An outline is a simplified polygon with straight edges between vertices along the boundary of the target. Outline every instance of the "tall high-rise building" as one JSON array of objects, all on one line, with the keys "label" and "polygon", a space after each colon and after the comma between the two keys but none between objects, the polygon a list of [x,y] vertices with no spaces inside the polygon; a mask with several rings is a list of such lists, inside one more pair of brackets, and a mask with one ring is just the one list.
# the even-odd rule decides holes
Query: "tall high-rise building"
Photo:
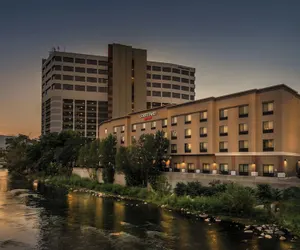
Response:
[{"label": "tall high-rise building", "polygon": [[42,59],[42,134],[53,132],[59,132],[63,130],[74,130],[80,132],[83,137],[95,138],[98,134],[99,124],[107,119],[124,116],[130,113],[170,104],[180,104],[195,99],[195,68],[168,63],[147,61],[147,51],[118,44],[108,44],[108,56],[101,56],[64,52],[55,50],[51,51],[47,59]]}]

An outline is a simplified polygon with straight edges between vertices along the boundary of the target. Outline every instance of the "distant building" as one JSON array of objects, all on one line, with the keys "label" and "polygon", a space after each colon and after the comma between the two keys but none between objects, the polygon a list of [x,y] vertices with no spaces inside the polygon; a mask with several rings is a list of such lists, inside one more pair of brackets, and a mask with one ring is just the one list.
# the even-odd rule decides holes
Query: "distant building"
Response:
[{"label": "distant building", "polygon": [[202,99],[187,103],[131,113],[125,116],[111,119],[102,123],[99,129],[100,140],[112,133],[116,136],[118,145],[129,146],[134,139],[138,139],[143,133],[154,133],[158,130],[162,130],[170,141],[169,153],[171,157],[169,163],[169,170],[181,172],[189,172],[193,173],[231,175],[283,177],[296,175],[296,168],[300,166],[300,131],[299,127],[300,121],[300,95],[294,90],[284,85],[280,85],[271,87],[251,90],[224,96]]},{"label": "distant building", "polygon": [[7,138],[11,138],[14,136],[0,135],[0,150],[5,150],[6,148],[6,140]]},{"label": "distant building", "polygon": [[181,104],[195,99],[195,68],[188,67],[170,63],[147,61],[147,51],[143,49],[138,49],[118,44],[108,44],[108,56],[100,56],[57,51],[53,50],[47,59],[42,59],[42,117],[41,122],[43,134],[51,132],[59,132],[63,130],[72,130],[79,131],[84,137],[95,138],[98,134],[98,128],[101,122],[109,119],[126,115],[130,113],[162,106],[168,104]]}]

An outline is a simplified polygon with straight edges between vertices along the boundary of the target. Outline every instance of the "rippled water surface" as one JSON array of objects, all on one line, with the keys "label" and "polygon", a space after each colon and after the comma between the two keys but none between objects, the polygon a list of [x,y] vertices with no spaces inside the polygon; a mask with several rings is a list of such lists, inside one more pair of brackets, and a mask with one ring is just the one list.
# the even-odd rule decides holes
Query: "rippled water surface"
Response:
[{"label": "rippled water surface", "polygon": [[[259,239],[255,236],[245,234],[234,225],[227,223],[211,224],[186,218],[175,213],[159,209],[154,206],[110,199],[95,198],[86,194],[70,193],[60,190],[41,187],[35,190],[29,183],[10,179],[5,170],[0,170],[0,249],[51,249],[76,250],[82,249],[86,250],[99,249],[103,250],[114,249],[190,249],[213,250],[267,250],[300,249],[298,243],[281,242],[276,239]],[[27,189],[30,191],[22,190],[16,191],[16,189]]]}]

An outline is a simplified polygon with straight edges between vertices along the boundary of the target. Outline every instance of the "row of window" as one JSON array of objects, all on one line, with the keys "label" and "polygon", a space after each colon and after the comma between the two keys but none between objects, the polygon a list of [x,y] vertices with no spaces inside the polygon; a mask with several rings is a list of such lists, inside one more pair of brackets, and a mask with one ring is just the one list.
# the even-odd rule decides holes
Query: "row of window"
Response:
[{"label": "row of window", "polygon": [[62,75],[57,74],[53,75],[52,79],[58,80],[77,81],[81,82],[102,83],[107,83],[108,80],[105,78],[87,77],[83,76],[79,76],[63,75]]},{"label": "row of window", "polygon": [[172,81],[170,80],[177,82],[186,83],[195,84],[195,81],[194,80],[190,80],[186,78],[182,78],[174,76],[162,75],[154,74],[150,75],[152,74],[147,74],[147,79],[161,80]]},{"label": "row of window", "polygon": [[64,70],[62,71],[71,72],[85,73],[94,74],[100,74],[107,75],[108,73],[108,71],[107,70],[92,68],[76,67],[70,66],[66,66],[56,65],[52,67],[52,70],[59,71]]},{"label": "row of window", "polygon": [[85,91],[90,92],[97,92],[106,93],[108,92],[108,88],[106,87],[89,86],[81,85],[63,84],[58,83],[54,83],[53,85],[52,83],[52,89],[56,89],[61,90],[61,89],[66,90]]},{"label": "row of window", "polygon": [[[174,171],[177,172],[183,169],[187,170],[189,172],[195,172],[195,167],[194,163],[181,164],[179,163],[174,163],[173,166]],[[272,164],[264,164],[263,167],[263,175],[266,176],[274,176],[274,165]],[[249,175],[250,168],[250,164],[239,164],[239,169],[238,167],[239,175]],[[226,163],[220,163],[218,169],[220,174],[229,174],[229,165]],[[210,163],[203,163],[202,166],[202,173],[211,173],[211,172],[213,168]]]},{"label": "row of window", "polygon": [[149,91],[148,89],[147,94],[147,96],[164,97],[169,97],[188,100],[194,100],[194,96],[190,96],[187,94],[183,94],[171,92],[167,92],[153,91]]},{"label": "row of window", "polygon": [[[274,140],[272,139],[265,139],[267,140],[263,140],[263,152],[267,152],[274,151]],[[249,142],[246,140],[240,140],[239,143],[239,152],[248,152],[249,150]],[[226,141],[223,141],[219,142],[219,152],[228,152],[228,142]],[[206,142],[200,142],[199,145],[199,152],[202,153],[207,153],[208,151],[208,143]],[[184,146],[185,153],[191,153],[192,151],[192,144],[190,143],[185,143]],[[171,144],[171,153],[177,153],[177,144]]]},{"label": "row of window", "polygon": [[59,62],[75,63],[79,64],[96,65],[103,66],[107,66],[108,64],[109,63],[105,60],[99,60],[91,59],[79,58],[67,57],[55,56],[54,59],[54,61]]},{"label": "row of window", "polygon": [[182,69],[181,70],[177,68],[166,67],[154,66],[151,67],[151,65],[147,65],[147,70],[152,71],[150,70],[159,72],[163,71],[161,72],[166,72],[170,73],[170,72],[174,73],[179,74],[190,76],[193,76],[194,78],[195,72],[190,71]]},{"label": "row of window", "polygon": [[159,88],[174,89],[178,90],[189,91],[194,92],[195,90],[196,89],[192,88],[186,86],[182,86],[174,84],[164,83],[152,82],[152,85],[151,82],[147,82],[147,87]]}]

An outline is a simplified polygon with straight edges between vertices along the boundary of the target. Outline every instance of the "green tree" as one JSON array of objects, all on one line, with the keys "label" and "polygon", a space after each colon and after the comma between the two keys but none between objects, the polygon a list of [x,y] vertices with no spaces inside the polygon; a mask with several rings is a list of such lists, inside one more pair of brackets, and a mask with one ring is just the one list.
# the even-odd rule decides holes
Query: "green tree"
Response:
[{"label": "green tree", "polygon": [[102,176],[104,183],[113,183],[114,181],[114,177],[116,165],[116,148],[117,142],[115,137],[111,134],[110,135],[102,140],[100,144],[100,153],[101,151],[100,160],[100,165],[103,167],[102,172]]},{"label": "green tree", "polygon": [[80,167],[86,168],[89,174],[90,178],[96,180],[97,178],[97,170],[98,170],[100,166],[99,165],[101,154],[101,144],[100,140],[97,139],[92,142],[88,143],[87,142],[84,146],[83,145],[79,151],[79,153],[77,161],[77,165],[82,166]]}]

